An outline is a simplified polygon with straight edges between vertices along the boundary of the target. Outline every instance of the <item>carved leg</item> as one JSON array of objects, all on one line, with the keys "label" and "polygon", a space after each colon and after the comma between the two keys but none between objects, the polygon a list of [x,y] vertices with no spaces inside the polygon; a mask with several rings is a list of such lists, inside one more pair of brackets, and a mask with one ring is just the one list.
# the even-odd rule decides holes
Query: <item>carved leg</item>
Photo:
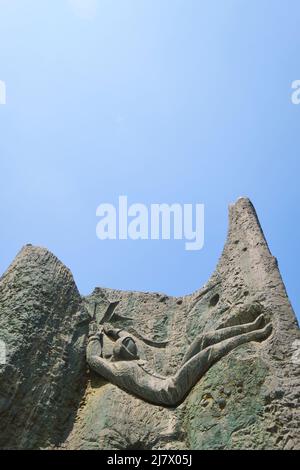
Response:
[{"label": "carved leg", "polygon": [[[176,397],[173,395],[173,403],[169,403],[170,405],[178,403],[183,400],[184,397],[211,366],[238,346],[251,341],[261,341],[267,338],[271,334],[272,326],[269,322],[264,328],[244,333],[238,336],[231,337],[213,345],[207,347],[194,356],[182,366],[172,379],[172,387],[173,393],[176,391]],[[241,325],[246,328],[253,324]]]},{"label": "carved leg", "polygon": [[190,346],[182,361],[182,365],[188,361],[192,357],[197,354],[208,346],[218,343],[221,341],[259,329],[259,327],[263,325],[264,321],[264,315],[260,314],[255,321],[242,325],[238,325],[221,329],[206,333],[195,338],[195,339]]}]

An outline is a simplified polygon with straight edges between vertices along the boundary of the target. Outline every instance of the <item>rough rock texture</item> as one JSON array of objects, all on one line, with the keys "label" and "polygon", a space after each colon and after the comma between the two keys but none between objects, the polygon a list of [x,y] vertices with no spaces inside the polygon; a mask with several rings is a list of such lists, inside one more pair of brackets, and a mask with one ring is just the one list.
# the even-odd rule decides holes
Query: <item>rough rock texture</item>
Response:
[{"label": "rough rock texture", "polygon": [[[60,445],[67,449],[300,449],[299,427],[300,363],[294,352],[300,338],[298,325],[281,279],[276,260],[270,253],[251,202],[242,197],[230,209],[228,238],[216,270],[204,287],[191,295],[179,298],[153,293],[126,292],[98,288],[88,297],[81,299],[69,271],[50,253],[40,248],[25,247],[0,281],[0,338],[7,342],[8,364],[2,367],[0,386],[0,447],[35,448]],[[85,353],[88,319],[95,314],[98,321],[102,319],[111,302],[118,302],[111,322],[114,326],[137,332],[155,341],[168,342],[165,346],[146,345],[144,353],[152,368],[159,374],[169,375],[176,370],[188,346],[198,333],[239,323],[242,317],[252,321],[261,311],[273,325],[273,334],[261,343],[249,343],[239,347],[224,357],[210,369],[191,391],[180,406],[167,408],[148,403],[107,382],[92,372],[86,372]]]},{"label": "rough rock texture", "polygon": [[68,431],[82,395],[85,381],[85,339],[89,324],[80,312],[81,298],[70,272],[58,259],[46,250],[27,245],[21,251],[5,274],[0,278],[0,339],[6,343],[7,364],[0,366],[0,448],[41,448],[60,443]]}]

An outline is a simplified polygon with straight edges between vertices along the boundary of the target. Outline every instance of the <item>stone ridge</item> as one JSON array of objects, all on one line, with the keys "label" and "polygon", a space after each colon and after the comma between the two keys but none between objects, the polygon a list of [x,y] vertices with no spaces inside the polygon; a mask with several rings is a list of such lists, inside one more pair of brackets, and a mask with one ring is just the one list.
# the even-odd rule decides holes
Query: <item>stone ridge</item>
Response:
[{"label": "stone ridge", "polygon": [[0,386],[0,448],[38,448],[61,442],[68,428],[68,420],[76,410],[81,396],[85,378],[85,340],[88,324],[78,327],[81,298],[70,271],[52,254],[46,249],[27,245],[20,252],[14,261],[0,280],[0,330],[1,340],[6,342],[7,364],[0,366],[1,381]]}]

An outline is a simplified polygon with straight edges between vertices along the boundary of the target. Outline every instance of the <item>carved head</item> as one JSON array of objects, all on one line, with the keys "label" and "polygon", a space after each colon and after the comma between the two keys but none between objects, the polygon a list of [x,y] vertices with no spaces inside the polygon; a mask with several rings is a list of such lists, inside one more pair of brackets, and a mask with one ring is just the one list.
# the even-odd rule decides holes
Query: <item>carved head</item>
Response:
[{"label": "carved head", "polygon": [[113,358],[115,361],[130,360],[135,360],[139,359],[138,351],[136,343],[132,337],[130,336],[126,336],[128,337],[122,337],[117,340],[114,346],[113,351]]}]

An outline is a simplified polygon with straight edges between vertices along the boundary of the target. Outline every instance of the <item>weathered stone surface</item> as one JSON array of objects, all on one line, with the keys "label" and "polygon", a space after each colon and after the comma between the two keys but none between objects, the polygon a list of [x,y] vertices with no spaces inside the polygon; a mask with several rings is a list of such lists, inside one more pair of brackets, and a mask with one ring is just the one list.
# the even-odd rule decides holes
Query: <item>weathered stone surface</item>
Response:
[{"label": "weathered stone surface", "polygon": [[[272,322],[274,330],[270,338],[262,343],[249,343],[233,351],[212,367],[193,389],[182,404],[175,408],[165,408],[147,403],[108,383],[104,383],[93,375],[87,389],[84,403],[78,414],[77,421],[67,443],[70,448],[123,448],[174,449],[299,448],[299,365],[292,363],[292,344],[299,336],[299,329],[278,270],[277,263],[270,253],[251,202],[243,198],[230,208],[228,239],[216,270],[206,285],[196,293],[179,299],[159,294],[127,292],[98,289],[85,301],[90,309],[98,302],[98,321],[102,318],[107,307],[107,300],[120,302],[115,312],[123,319],[115,319],[114,325],[130,331],[131,327],[145,336],[161,341],[170,340],[166,348],[147,348],[146,356],[153,369],[164,375],[172,374],[177,368],[188,346],[198,333],[239,322],[241,312],[247,313],[250,322],[261,308]],[[127,316],[134,320],[123,320]]]},{"label": "weathered stone surface", "polygon": [[[81,300],[70,274],[48,251],[26,247],[0,281],[0,331],[8,343],[9,361],[0,384],[1,401],[4,420],[0,425],[0,447],[36,448],[58,444],[71,449],[290,449],[300,449],[299,429],[300,365],[293,357],[295,341],[300,339],[298,324],[288,299],[276,262],[269,250],[252,205],[248,199],[242,197],[230,209],[228,238],[216,270],[204,287],[191,295],[180,298],[170,297],[163,294],[131,292],[97,288],[91,295]],[[201,332],[205,332],[247,321],[252,322],[261,311],[274,327],[271,336],[261,343],[247,343],[232,351],[209,369],[178,406],[168,407],[153,405],[107,382],[92,371],[85,373],[85,351],[87,331],[86,315],[94,316],[99,323],[107,311],[111,302],[115,302],[111,325],[154,340],[144,345],[143,353],[151,369],[162,375],[170,375],[176,371],[190,343]],[[83,384],[84,389],[79,407],[78,402]],[[73,413],[77,408],[77,415],[73,423]],[[65,359],[63,353],[66,348],[69,352]],[[113,346],[107,342],[107,352]],[[64,366],[59,366],[62,359]]]},{"label": "weathered stone surface", "polygon": [[0,367],[0,448],[37,448],[59,444],[67,432],[82,395],[82,389],[85,379],[85,340],[88,324],[81,311],[81,298],[69,270],[54,256],[45,249],[29,246],[24,247],[8,270],[0,279],[0,337],[6,344],[7,364]]}]

